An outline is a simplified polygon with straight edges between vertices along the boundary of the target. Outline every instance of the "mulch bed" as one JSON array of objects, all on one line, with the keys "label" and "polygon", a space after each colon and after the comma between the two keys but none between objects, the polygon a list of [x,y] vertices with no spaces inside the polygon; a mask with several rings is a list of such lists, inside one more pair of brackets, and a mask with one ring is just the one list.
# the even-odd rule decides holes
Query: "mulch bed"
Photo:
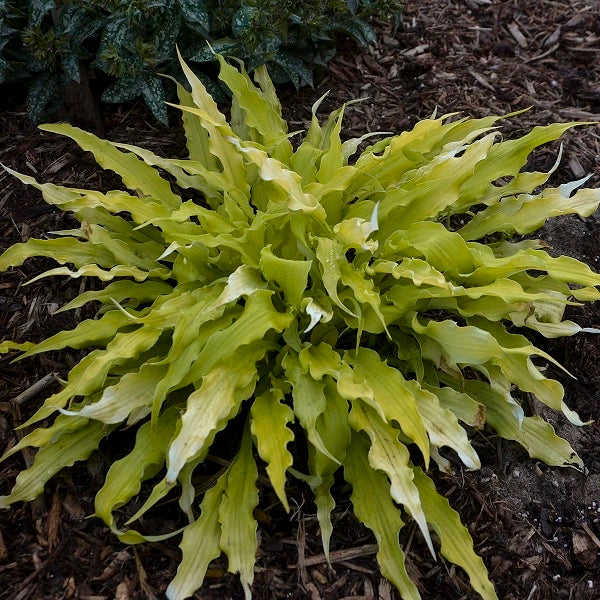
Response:
[{"label": "mulch bed", "polygon": [[[399,131],[428,116],[459,111],[467,115],[504,114],[531,106],[530,110],[503,123],[504,136],[554,121],[600,121],[600,6],[591,0],[414,0],[408,2],[400,28],[379,22],[379,44],[360,52],[350,44],[342,48],[316,89],[282,91],[282,103],[292,131],[306,126],[312,103],[327,90],[331,90],[321,108],[325,112],[357,97],[367,99],[346,109],[346,136],[351,137],[370,131]],[[438,485],[462,516],[503,600],[592,599],[600,597],[600,428],[599,424],[600,344],[592,333],[550,342],[536,339],[577,377],[577,381],[551,371],[565,385],[567,403],[593,424],[578,430],[533,403],[573,445],[586,464],[586,475],[571,469],[549,468],[528,458],[522,449],[487,432],[473,434],[484,467],[478,472],[465,472],[457,464],[454,476],[437,475]],[[161,598],[176,569],[179,555],[176,541],[134,547],[121,545],[92,514],[94,492],[101,486],[109,454],[119,454],[130,441],[125,436],[84,463],[53,479],[42,499],[0,512],[0,599],[43,599],[117,600]],[[373,537],[350,516],[347,485],[338,486],[331,568],[322,555],[314,506],[305,487],[291,483],[292,514],[282,511],[269,487],[261,488],[260,543],[254,589],[256,599],[390,600],[398,596],[378,573]],[[113,173],[100,171],[92,159],[68,141],[30,127],[21,109],[0,114],[0,162],[42,180],[80,187],[115,189],[121,183]],[[3,274],[0,279],[0,338],[38,341],[87,317],[85,310],[51,315],[55,308],[84,290],[85,282],[47,279],[25,286],[26,281],[54,264],[42,258]],[[60,352],[13,364],[0,358],[0,450],[16,441],[12,428],[22,422],[58,384],[52,376],[45,379],[45,389],[23,403],[11,400],[50,373],[63,376],[79,357],[76,352]],[[46,205],[38,194],[3,172],[0,176],[0,250],[16,242],[74,226],[69,217]],[[106,138],[148,147],[160,154],[179,157],[184,151],[180,127],[164,128],[156,125],[143,105],[135,103],[117,110],[104,105]],[[402,541],[408,552],[408,566],[425,599],[476,599],[463,573],[440,558],[433,563],[415,526],[407,526]],[[548,224],[541,234],[557,253],[569,254],[599,269],[600,219],[567,217]],[[591,172],[590,186],[600,183],[600,128],[590,125],[565,135],[563,161],[552,181],[571,181]],[[226,574],[226,562],[215,561],[198,599],[244,598],[238,579]],[[24,452],[0,464],[0,493],[8,493],[18,472],[33,458]],[[148,531],[178,522],[178,508],[168,501],[143,523]],[[600,308],[573,309],[570,317],[588,327],[600,327]],[[529,167],[549,169],[556,157],[557,144],[538,152]]]}]

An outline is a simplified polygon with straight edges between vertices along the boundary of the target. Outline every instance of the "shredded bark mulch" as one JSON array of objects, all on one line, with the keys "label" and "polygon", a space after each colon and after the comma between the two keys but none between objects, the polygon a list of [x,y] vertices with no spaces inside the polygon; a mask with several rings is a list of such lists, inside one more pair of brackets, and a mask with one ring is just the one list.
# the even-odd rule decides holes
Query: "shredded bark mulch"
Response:
[{"label": "shredded bark mulch", "polygon": [[[306,127],[312,103],[329,89],[321,110],[325,112],[358,97],[366,100],[347,107],[345,133],[349,137],[372,131],[398,132],[435,113],[461,112],[472,117],[531,109],[504,122],[502,131],[507,137],[553,121],[600,121],[600,6],[593,0],[414,0],[408,3],[399,29],[386,22],[378,23],[379,43],[363,51],[348,43],[340,51],[316,89],[282,91],[282,100],[291,131]],[[586,463],[586,473],[549,467],[528,458],[522,449],[485,431],[473,435],[484,468],[477,472],[466,472],[456,463],[454,475],[437,475],[438,488],[459,512],[503,600],[590,600],[600,597],[600,508],[599,343],[593,333],[580,335],[550,342],[535,338],[578,379],[573,379],[555,369],[550,372],[565,385],[567,403],[593,424],[578,430],[532,401],[531,411],[545,415],[572,444]],[[122,546],[93,514],[93,495],[102,484],[109,457],[120,456],[132,442],[123,434],[89,460],[54,478],[41,499],[0,512],[0,600],[44,599],[117,600],[162,598],[179,560],[177,540],[138,546]],[[330,567],[322,553],[314,505],[305,487],[291,483],[292,514],[285,514],[268,485],[261,488],[260,545],[253,590],[257,599],[390,600],[399,597],[378,572],[373,537],[352,518],[347,486],[338,485]],[[66,140],[31,128],[21,108],[0,114],[0,162],[40,180],[87,188],[114,189],[122,185],[113,173],[100,171],[93,159]],[[38,341],[87,317],[86,309],[53,315],[55,309],[91,285],[80,280],[46,279],[25,286],[27,281],[55,263],[39,258],[0,276],[0,338]],[[0,358],[0,452],[24,433],[12,430],[33,412],[80,357],[76,352],[59,352],[11,364],[7,358]],[[69,217],[46,205],[38,193],[3,172],[0,176],[0,251],[16,242],[75,225]],[[408,524],[401,539],[408,556],[408,568],[425,599],[476,599],[462,570],[429,556],[417,528]],[[178,125],[168,129],[156,125],[143,105],[135,103],[118,110],[103,106],[106,138],[145,146],[164,156],[183,156],[185,140]],[[556,253],[569,254],[599,269],[600,225],[598,217],[554,219],[541,233]],[[591,125],[565,135],[562,162],[552,181],[570,181],[591,174],[588,186],[600,183],[600,127]],[[244,598],[237,579],[227,574],[225,560],[214,561],[199,597],[207,600]],[[178,526],[178,505],[168,500],[142,522],[148,532]],[[33,453],[24,452],[0,464],[0,494],[8,493],[18,472],[31,462]],[[573,308],[569,317],[588,327],[600,327],[600,307]],[[537,153],[529,166],[548,169],[559,151],[556,143]]]}]

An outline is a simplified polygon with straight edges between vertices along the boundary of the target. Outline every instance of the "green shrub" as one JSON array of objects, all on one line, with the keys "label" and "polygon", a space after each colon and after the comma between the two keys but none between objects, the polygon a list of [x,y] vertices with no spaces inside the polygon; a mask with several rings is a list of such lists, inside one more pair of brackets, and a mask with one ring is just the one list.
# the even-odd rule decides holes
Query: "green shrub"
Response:
[{"label": "green shrub", "polygon": [[217,51],[245,60],[249,71],[266,62],[278,82],[292,81],[296,87],[312,83],[313,66],[326,64],[333,55],[338,34],[348,34],[363,45],[374,40],[374,34],[366,20],[374,14],[399,14],[400,0],[312,0],[305,2],[286,0],[78,0],[29,0],[22,2],[0,0],[0,83],[17,79],[31,80],[28,106],[31,119],[36,123],[47,106],[60,98],[62,89],[71,81],[80,82],[81,68],[92,67],[116,80],[102,93],[102,101],[121,103],[141,95],[158,120],[166,123],[165,91],[159,74],[180,75],[174,51],[176,42],[187,60],[198,63],[214,61],[213,55],[206,45],[208,39]]},{"label": "green shrub", "polygon": [[[233,91],[232,117],[229,124],[199,80],[183,64],[192,92],[178,88],[190,158],[172,161],[135,146],[110,143],[69,125],[45,125],[42,129],[71,137],[104,168],[116,171],[133,194],[63,188],[11,171],[18,179],[39,189],[47,202],[73,213],[82,226],[54,238],[17,244],[0,256],[0,271],[34,256],[49,256],[62,265],[38,276],[96,277],[108,284],[102,290],[85,292],[60,309],[68,311],[93,301],[101,305],[97,316],[38,344],[3,342],[0,351],[22,350],[20,359],[61,348],[94,348],[70,372],[63,388],[48,398],[26,425],[36,424],[59,411],[51,425],[36,428],[4,455],[9,456],[28,446],[40,448],[32,466],[18,475],[13,491],[0,499],[0,507],[35,498],[53,475],[76,461],[85,460],[114,429],[137,429],[134,449],[112,464],[95,501],[95,512],[124,543],[166,538],[145,534],[128,527],[161,499],[175,492],[190,523],[183,529],[182,561],[167,593],[170,599],[189,597],[201,585],[209,562],[224,552],[249,597],[257,544],[257,456],[261,457],[273,489],[287,511],[286,476],[303,479],[313,490],[325,553],[330,548],[333,477],[339,470],[350,484],[355,515],[376,534],[381,571],[407,600],[420,596],[407,574],[398,535],[405,515],[415,520],[433,553],[430,525],[438,536],[442,555],[467,571],[474,589],[485,599],[497,598],[466,528],[426,473],[432,460],[445,470],[450,465],[441,448],[451,448],[469,470],[481,465],[462,423],[479,429],[486,424],[548,464],[582,466],[578,455],[540,416],[525,416],[520,401],[528,392],[578,425],[579,417],[564,404],[561,384],[546,377],[531,359],[555,360],[514,330],[527,327],[547,337],[573,335],[581,327],[562,318],[565,305],[599,299],[600,275],[575,259],[547,255],[539,240],[509,241],[510,235],[531,233],[551,217],[567,213],[589,216],[600,203],[600,190],[577,189],[582,181],[533,193],[551,174],[521,171],[533,149],[560,136],[575,124],[540,126],[518,140],[500,141],[494,127],[500,118],[464,119],[432,118],[419,122],[412,130],[378,141],[350,162],[364,138],[341,141],[342,106],[321,125],[315,115],[301,144],[293,150],[272,84],[263,66],[254,71],[258,85],[219,56],[221,80]],[[227,468],[213,475],[206,460],[217,434],[225,430],[230,441]],[[308,456],[291,455],[289,442],[304,437]],[[155,478],[143,506],[134,505],[144,481]],[[114,510],[130,503],[139,509],[127,522]],[[196,489],[208,490],[197,501]]]}]

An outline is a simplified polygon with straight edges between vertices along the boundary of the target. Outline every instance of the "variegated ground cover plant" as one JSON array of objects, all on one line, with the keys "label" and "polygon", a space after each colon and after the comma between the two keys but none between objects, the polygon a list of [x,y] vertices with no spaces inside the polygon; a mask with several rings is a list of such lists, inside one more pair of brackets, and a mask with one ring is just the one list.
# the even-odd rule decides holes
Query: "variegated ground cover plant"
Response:
[{"label": "variegated ground cover plant", "polygon": [[[365,137],[341,141],[342,106],[321,125],[315,115],[301,144],[293,146],[273,87],[264,67],[255,71],[256,86],[245,72],[220,59],[221,79],[234,93],[229,123],[191,70],[183,65],[192,92],[177,87],[190,157],[171,161],[138,147],[108,142],[65,124],[44,126],[43,130],[70,136],[104,168],[117,172],[132,193],[64,188],[8,170],[23,182],[39,189],[47,202],[73,213],[82,227],[12,246],[0,258],[0,270],[19,265],[32,256],[49,256],[62,265],[39,276],[96,277],[107,284],[100,290],[83,293],[60,310],[99,302],[98,316],[35,345],[3,342],[1,351],[22,350],[20,359],[61,348],[93,348],[70,372],[61,390],[51,396],[25,425],[55,420],[28,433],[5,457],[29,446],[40,448],[32,466],[19,474],[11,494],[0,499],[1,507],[35,498],[54,474],[91,454],[114,429],[136,428],[134,449],[112,464],[95,500],[95,511],[124,543],[166,538],[139,532],[130,526],[167,494],[176,494],[189,523],[183,529],[182,560],[166,594],[171,600],[187,598],[201,586],[209,562],[224,553],[250,598],[256,550],[259,463],[287,511],[286,478],[299,477],[312,488],[326,554],[332,533],[333,483],[337,473],[351,484],[354,513],[377,537],[380,569],[406,600],[419,599],[419,592],[407,574],[399,534],[406,518],[415,520],[432,554],[436,536],[442,555],[465,570],[474,589],[487,600],[497,597],[466,528],[427,474],[432,461],[449,470],[448,452],[455,453],[468,470],[481,465],[464,427],[489,427],[550,465],[582,466],[578,455],[540,416],[525,416],[520,401],[529,393],[579,426],[580,418],[564,404],[562,384],[546,377],[534,360],[557,363],[517,331],[528,328],[547,337],[573,335],[581,327],[562,318],[566,305],[599,299],[600,275],[573,258],[549,256],[540,241],[509,237],[534,231],[549,218],[568,213],[590,216],[600,202],[599,190],[579,189],[583,180],[535,193],[551,173],[521,171],[532,149],[558,138],[575,124],[540,126],[519,139],[503,141],[495,127],[499,117],[472,119],[429,118],[398,136],[383,138],[353,159]],[[209,478],[202,469],[218,432],[229,431],[235,452],[227,467]],[[293,456],[287,445],[305,436],[308,456]],[[125,522],[116,509],[130,503],[138,510]],[[145,480],[147,493],[137,500]]]}]

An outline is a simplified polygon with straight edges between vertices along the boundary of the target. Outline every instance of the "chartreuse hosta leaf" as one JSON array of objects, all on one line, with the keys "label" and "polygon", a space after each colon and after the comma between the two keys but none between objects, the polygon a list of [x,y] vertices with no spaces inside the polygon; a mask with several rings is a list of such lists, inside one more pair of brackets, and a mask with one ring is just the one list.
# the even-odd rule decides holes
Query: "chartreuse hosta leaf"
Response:
[{"label": "chartreuse hosta leaf", "polygon": [[[183,531],[181,564],[166,593],[170,600],[189,598],[202,584],[210,561],[224,554],[230,571],[240,576],[246,597],[250,598],[258,536],[253,512],[259,501],[257,483],[263,467],[276,497],[289,512],[288,474],[306,482],[312,490],[326,556],[332,539],[338,480],[350,482],[353,512],[376,535],[380,568],[405,600],[420,596],[407,574],[401,534],[404,520],[413,520],[419,530],[415,551],[428,547],[465,570],[475,590],[486,600],[497,598],[468,532],[426,474],[432,458],[443,470],[481,466],[463,423],[477,429],[489,425],[499,436],[521,443],[532,456],[553,465],[583,466],[573,449],[541,417],[525,414],[520,401],[529,393],[579,426],[584,422],[569,406],[560,383],[547,377],[541,362],[555,361],[521,334],[529,328],[548,338],[596,331],[562,319],[566,306],[600,299],[600,275],[576,259],[548,254],[540,240],[510,240],[509,235],[530,233],[555,216],[571,213],[586,217],[598,209],[600,190],[582,188],[583,180],[540,191],[559,162],[548,173],[523,171],[530,153],[541,144],[555,140],[575,124],[540,126],[521,138],[502,141],[494,128],[502,117],[425,119],[400,135],[382,138],[351,160],[367,136],[342,140],[343,107],[319,123],[317,100],[306,137],[294,146],[266,69],[256,69],[254,83],[245,70],[219,56],[221,79],[233,95],[230,123],[192,70],[182,64],[190,88],[177,84],[188,156],[172,160],[130,144],[113,144],[66,124],[44,126],[45,131],[69,136],[105,168],[116,172],[130,192],[70,189],[6,169],[23,183],[37,188],[48,203],[73,214],[82,227],[17,244],[0,255],[0,271],[15,267],[34,256],[52,257],[59,266],[37,276],[92,277],[104,282],[70,301],[61,310],[72,310],[94,302],[98,315],[39,343],[1,341],[0,353],[20,352],[20,358],[66,348],[89,349],[62,384],[26,422],[29,431],[3,458],[30,446],[39,449],[32,466],[19,474],[12,492],[0,499],[0,506],[33,499],[56,472],[88,457],[114,429],[129,429],[133,441],[128,452],[108,452],[113,462],[96,497],[95,513],[126,543],[160,539]],[[177,499],[183,519],[173,531],[139,532],[135,522],[165,497]]]},{"label": "chartreuse hosta leaf", "polygon": [[288,425],[294,422],[294,411],[284,402],[285,398],[282,389],[273,386],[269,391],[255,397],[251,410],[251,428],[259,455],[267,464],[266,470],[274,490],[285,508],[289,511],[289,506],[285,491],[286,471],[293,465],[293,457],[287,446],[295,437]]},{"label": "chartreuse hosta leaf", "polygon": [[404,553],[399,543],[399,531],[404,525],[399,512],[396,508],[390,494],[389,482],[383,472],[372,467],[367,457],[369,445],[360,434],[355,432],[344,463],[344,476],[352,486],[352,502],[356,516],[374,533],[379,547],[377,558],[383,575],[395,585],[404,600],[419,600],[421,597],[416,586],[410,579],[406,570]]}]

